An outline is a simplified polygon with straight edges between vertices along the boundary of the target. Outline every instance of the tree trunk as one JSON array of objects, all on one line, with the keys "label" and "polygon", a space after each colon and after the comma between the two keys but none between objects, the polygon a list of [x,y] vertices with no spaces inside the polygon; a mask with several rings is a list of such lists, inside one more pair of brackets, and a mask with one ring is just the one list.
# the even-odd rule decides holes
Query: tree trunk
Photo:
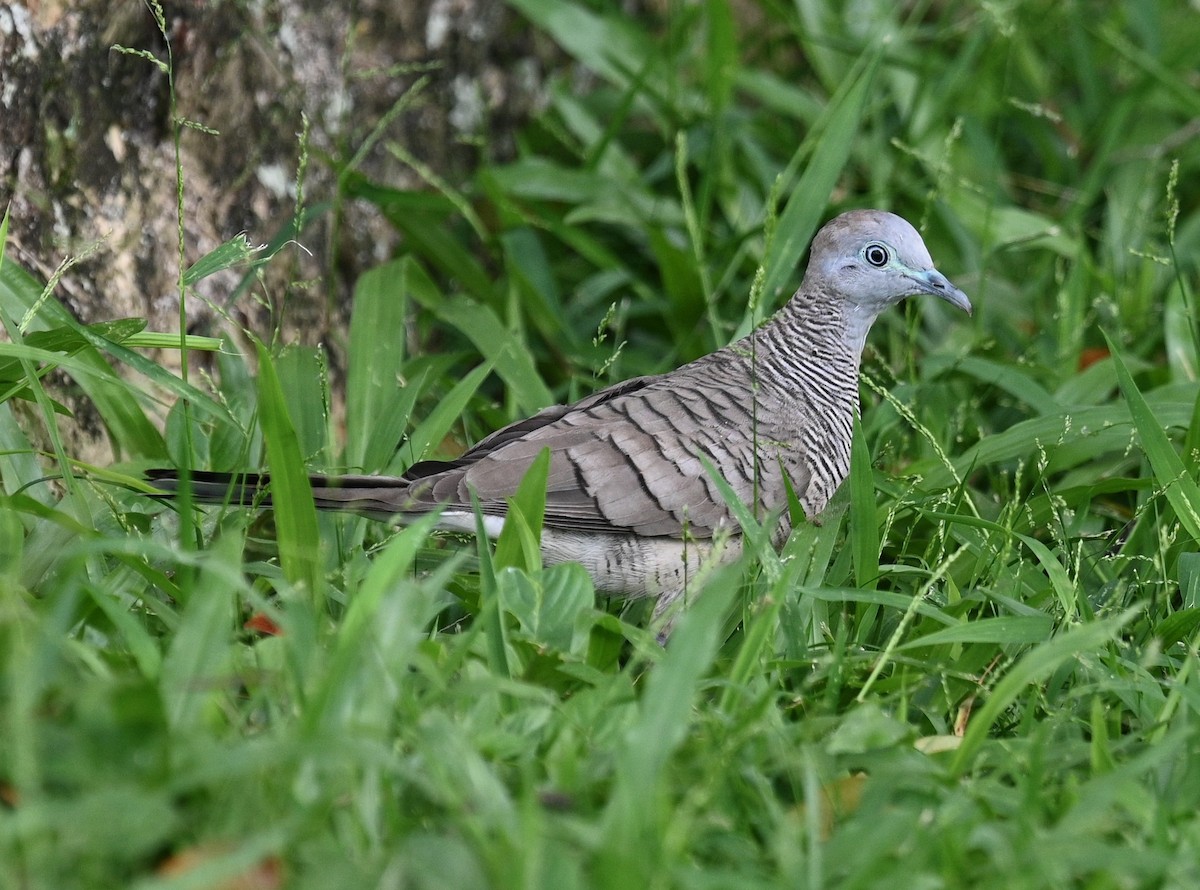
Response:
[{"label": "tree trunk", "polygon": [[[303,183],[305,206],[334,199],[338,166],[354,155],[405,94],[424,78],[421,92],[390,119],[357,168],[371,178],[396,187],[422,187],[417,176],[383,147],[394,141],[450,182],[462,181],[481,159],[500,160],[512,152],[514,131],[539,102],[542,75],[530,29],[497,0],[409,0],[347,4],[276,0],[260,4],[191,1],[167,5],[165,21],[173,67],[178,116],[218,132],[184,128],[178,156],[183,168],[185,264],[243,231],[253,244],[267,244],[293,220],[304,115],[309,121],[309,156]],[[9,257],[45,280],[65,257],[87,257],[65,274],[56,294],[84,322],[142,315],[154,330],[177,330],[179,316],[176,162],[168,77],[154,62],[113,48],[118,45],[168,60],[168,47],[150,10],[140,0],[84,0],[78,4],[31,2],[0,4],[0,209],[10,206]],[[269,263],[253,290],[228,307],[233,322],[264,333],[279,324],[291,342],[338,342],[348,314],[349,293],[360,272],[393,254],[398,236],[371,205],[353,202],[318,216],[287,250],[295,260]],[[187,299],[189,328],[209,333],[222,323],[209,305],[225,306],[241,274],[227,271],[201,281]],[[70,447],[84,459],[102,459],[107,443],[85,403],[74,401],[79,424]]]}]

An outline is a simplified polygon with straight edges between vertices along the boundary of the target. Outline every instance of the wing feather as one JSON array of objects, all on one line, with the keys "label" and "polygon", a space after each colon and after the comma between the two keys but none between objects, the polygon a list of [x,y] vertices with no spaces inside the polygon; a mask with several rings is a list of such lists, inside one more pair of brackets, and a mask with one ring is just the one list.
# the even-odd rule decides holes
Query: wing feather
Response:
[{"label": "wing feather", "polygon": [[[749,406],[753,391],[750,381],[734,375],[719,388],[712,387],[701,374],[682,369],[666,378],[637,377],[568,406],[555,406],[488,436],[454,462],[423,462],[410,469],[404,478],[418,482],[409,491],[409,510],[441,504],[468,509],[473,491],[485,513],[503,514],[526,471],[543,449],[550,449],[545,525],[560,530],[631,533],[645,536],[710,537],[719,527],[734,525],[734,517],[703,465],[706,460],[721,473],[744,502],[770,505],[769,487],[782,488],[777,467],[759,457],[758,477],[752,436],[746,432],[754,418]],[[799,492],[808,485],[808,474],[800,468],[792,473]]]}]

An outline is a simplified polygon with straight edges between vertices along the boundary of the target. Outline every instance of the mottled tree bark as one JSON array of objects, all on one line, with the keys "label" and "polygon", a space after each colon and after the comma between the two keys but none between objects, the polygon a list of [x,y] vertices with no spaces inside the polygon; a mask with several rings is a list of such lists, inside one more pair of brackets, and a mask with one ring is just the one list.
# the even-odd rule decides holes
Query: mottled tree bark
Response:
[{"label": "mottled tree bark", "polygon": [[[380,143],[363,158],[360,169],[373,179],[399,187],[421,187],[414,173],[381,146],[394,141],[444,177],[461,181],[482,158],[500,159],[512,152],[514,130],[539,101],[541,78],[530,29],[498,0],[369,0],[348,4],[279,0],[256,3],[191,1],[165,6],[179,116],[218,131],[183,130],[180,152],[184,175],[186,264],[242,231],[255,245],[268,242],[293,220],[303,114],[311,125],[304,199],[308,207],[334,196],[336,159],[349,159],[400,98],[426,77],[418,98],[388,122]],[[175,148],[167,76],[151,62],[113,49],[117,44],[167,59],[167,44],[141,0],[85,0],[74,2],[0,3],[0,207],[11,207],[9,256],[44,279],[65,256],[89,255],[67,273],[55,295],[84,321],[143,315],[157,331],[178,328]],[[360,272],[394,253],[398,236],[371,206],[353,202],[317,218],[285,256],[268,265],[255,290],[230,308],[236,323],[263,331],[278,321],[265,306],[281,307],[285,338],[308,343],[333,340],[347,318],[350,289]],[[218,323],[204,302],[224,305],[241,276],[229,271],[202,281],[189,304],[189,326],[209,332]],[[87,406],[78,403],[80,450],[103,449],[103,435],[87,423]]]}]

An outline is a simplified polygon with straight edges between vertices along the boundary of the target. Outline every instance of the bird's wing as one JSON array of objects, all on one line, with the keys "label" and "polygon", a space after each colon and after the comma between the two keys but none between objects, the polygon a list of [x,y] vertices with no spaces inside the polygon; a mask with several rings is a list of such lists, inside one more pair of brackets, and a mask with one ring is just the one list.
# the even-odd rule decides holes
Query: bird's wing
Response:
[{"label": "bird's wing", "polygon": [[[724,385],[712,386],[711,377],[720,367],[706,367],[699,373],[684,369],[670,374],[627,381],[570,406],[554,407],[493,434],[455,462],[418,464],[411,469],[409,498],[427,506],[442,504],[469,509],[473,490],[484,512],[501,513],[533,461],[544,448],[551,452],[544,521],[549,528],[583,532],[631,533],[646,536],[709,537],[720,527],[734,527],[733,515],[704,465],[707,460],[730,484],[737,496],[748,504],[778,502],[779,498],[764,498],[764,485],[780,489],[778,466],[756,466],[756,449],[751,385],[736,374],[715,377]],[[798,492],[807,487],[807,473],[792,471]]]},{"label": "bird's wing", "polygon": [[502,447],[544,427],[550,426],[569,414],[582,411],[625,394],[639,391],[665,375],[647,375],[622,381],[571,404],[550,406],[527,418],[517,421],[486,436],[457,458],[448,461],[432,460],[419,461],[408,468],[402,478],[414,481],[445,473],[451,470],[468,467]]}]

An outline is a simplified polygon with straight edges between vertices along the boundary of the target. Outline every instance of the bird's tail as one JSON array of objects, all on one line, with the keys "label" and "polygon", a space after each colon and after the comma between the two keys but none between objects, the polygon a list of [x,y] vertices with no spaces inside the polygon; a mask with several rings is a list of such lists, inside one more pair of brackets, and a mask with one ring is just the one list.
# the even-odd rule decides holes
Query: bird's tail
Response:
[{"label": "bird's tail", "polygon": [[[398,477],[345,475],[339,476],[309,475],[316,508],[323,510],[349,512],[383,520],[406,511],[405,507],[412,481]],[[264,473],[229,473],[194,471],[189,476],[191,495],[195,503],[272,507],[270,476]],[[174,498],[184,485],[180,472],[172,469],[152,469],[145,474],[149,482],[161,491],[161,498]]]}]

